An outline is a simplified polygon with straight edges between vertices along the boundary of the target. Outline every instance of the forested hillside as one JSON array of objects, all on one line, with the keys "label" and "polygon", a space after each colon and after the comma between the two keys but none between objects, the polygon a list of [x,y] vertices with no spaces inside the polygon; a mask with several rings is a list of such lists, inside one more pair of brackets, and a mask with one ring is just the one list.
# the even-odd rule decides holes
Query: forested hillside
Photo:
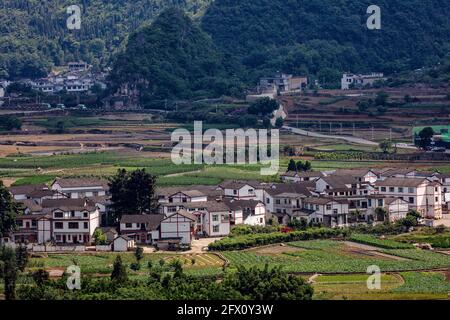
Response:
[{"label": "forested hillside", "polygon": [[[69,0],[53,0],[49,1],[35,0],[0,0],[0,77],[38,77],[44,75],[49,69],[51,65],[60,65],[68,61],[80,59],[87,61],[95,66],[104,66],[110,61],[110,57],[119,47],[128,34],[143,24],[151,22],[163,9],[175,6],[183,9],[192,14],[199,14],[211,0],[81,0],[76,2]],[[69,16],[66,11],[69,6],[77,3],[82,9],[80,30],[67,30],[66,21]]]},{"label": "forested hillside", "polygon": [[[382,71],[389,75],[447,62],[445,55],[450,49],[450,1],[434,0],[380,0],[375,3],[381,7],[382,30],[368,30],[366,26],[367,15],[366,10],[373,0],[132,0],[79,0],[82,8],[82,30],[68,30],[66,26],[68,15],[65,9],[74,2],[67,0],[1,0],[0,5],[0,78],[40,77],[44,75],[52,65],[60,65],[72,60],[82,59],[98,67],[111,66],[117,53],[128,49],[127,65],[138,65],[143,62],[146,67],[150,67],[150,61],[169,59],[165,64],[178,66],[172,70],[159,62],[150,69],[154,71],[164,70],[161,84],[150,93],[149,97],[163,97],[166,91],[171,97],[176,90],[181,98],[203,90],[213,94],[233,93],[241,82],[248,86],[254,86],[258,78],[279,71],[296,74],[306,74],[317,79],[326,87],[336,86],[343,71],[361,72]],[[189,44],[191,53],[166,46],[172,46],[172,41],[164,41],[164,35],[150,35],[149,39],[157,38],[159,45],[147,46],[156,52],[142,52],[137,44],[132,44],[126,49],[127,37],[130,33],[138,32],[134,39],[144,38],[141,29],[150,24],[156,16],[169,7],[179,8],[195,19],[196,33],[203,40]],[[117,78],[115,84],[121,83],[131,73],[122,67],[114,73]],[[191,64],[204,62],[203,58],[220,66],[214,68]],[[197,54],[202,50],[213,55],[209,57]],[[192,80],[197,77],[202,78],[201,85]],[[177,19],[166,25],[186,22]],[[167,27],[168,32],[180,32]],[[148,70],[141,69],[142,73],[148,75]],[[196,57],[192,61],[185,57]]]},{"label": "forested hillside", "polygon": [[122,85],[126,85],[130,88],[139,90],[141,103],[145,106],[153,100],[169,98],[190,98],[194,96],[219,96],[223,94],[236,94],[240,93],[235,87],[238,82],[234,84],[232,74],[233,68],[216,47],[208,35],[204,32],[181,10],[174,8],[165,11],[149,26],[144,27],[130,36],[125,50],[119,54],[113,66],[110,80],[117,88]]},{"label": "forested hillside", "polygon": [[[423,66],[436,64],[450,48],[450,1],[432,0],[380,0],[375,3],[371,0],[216,0],[210,6],[202,19],[202,28],[211,35],[216,44],[233,55],[246,66],[249,71],[248,77],[254,80],[258,75],[277,70],[299,74],[305,73],[314,74],[324,83],[336,82],[341,71],[348,70],[355,72],[362,71],[383,71],[389,74],[402,70],[415,69]],[[382,30],[368,30],[366,26],[367,17],[366,10],[370,4],[376,4],[381,7]]]}]

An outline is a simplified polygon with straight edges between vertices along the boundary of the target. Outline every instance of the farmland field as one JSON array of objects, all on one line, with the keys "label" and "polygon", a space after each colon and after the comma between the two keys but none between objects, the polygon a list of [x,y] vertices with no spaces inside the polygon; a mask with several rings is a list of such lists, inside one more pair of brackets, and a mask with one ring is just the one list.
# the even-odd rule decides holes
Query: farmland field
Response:
[{"label": "farmland field", "polygon": [[380,249],[375,251],[371,250],[359,249],[348,245],[343,242],[328,240],[314,240],[310,241],[302,241],[289,243],[289,246],[304,249],[294,252],[287,250],[282,246],[280,246],[277,254],[268,255],[259,253],[258,250],[253,249],[244,251],[239,251],[223,252],[223,255],[231,262],[231,266],[258,266],[263,267],[266,263],[272,266],[280,266],[284,271],[292,273],[362,273],[366,272],[368,266],[373,265],[379,266],[383,272],[391,271],[424,270],[442,268],[448,268],[450,265],[450,257],[442,254],[415,249]]}]

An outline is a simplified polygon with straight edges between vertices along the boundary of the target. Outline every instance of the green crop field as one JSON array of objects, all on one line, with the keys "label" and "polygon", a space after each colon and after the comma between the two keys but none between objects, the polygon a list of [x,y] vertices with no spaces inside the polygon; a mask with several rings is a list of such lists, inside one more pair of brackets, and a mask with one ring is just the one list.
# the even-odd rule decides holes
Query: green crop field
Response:
[{"label": "green crop field", "polygon": [[267,263],[272,266],[281,266],[285,272],[313,273],[317,272],[324,273],[363,273],[367,271],[367,266],[376,265],[384,272],[392,271],[423,270],[439,268],[445,268],[450,266],[450,256],[442,254],[416,249],[381,249],[378,251],[369,251],[361,249],[357,249],[348,246],[343,242],[327,240],[313,240],[289,243],[289,246],[299,248],[304,250],[293,251],[280,246],[278,248],[278,253],[268,256],[263,254],[259,254],[257,250],[223,252],[223,255],[231,262],[231,266],[258,266],[262,267]]}]

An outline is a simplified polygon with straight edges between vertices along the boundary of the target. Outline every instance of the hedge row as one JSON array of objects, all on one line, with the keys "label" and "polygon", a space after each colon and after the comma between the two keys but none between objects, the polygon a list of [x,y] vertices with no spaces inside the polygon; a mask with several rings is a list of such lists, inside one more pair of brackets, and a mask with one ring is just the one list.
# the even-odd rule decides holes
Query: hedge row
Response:
[{"label": "hedge row", "polygon": [[223,251],[236,250],[240,250],[248,248],[266,245],[279,243],[305,240],[324,239],[340,237],[344,238],[350,235],[349,231],[345,229],[318,228],[304,231],[296,231],[288,233],[277,232],[261,234],[251,234],[225,238],[214,242],[208,245],[210,250],[219,250]]},{"label": "hedge row", "polygon": [[414,248],[411,244],[398,242],[393,240],[384,239],[380,239],[371,235],[359,234],[352,234],[350,238],[350,240],[355,242],[378,247],[388,249],[409,249]]}]

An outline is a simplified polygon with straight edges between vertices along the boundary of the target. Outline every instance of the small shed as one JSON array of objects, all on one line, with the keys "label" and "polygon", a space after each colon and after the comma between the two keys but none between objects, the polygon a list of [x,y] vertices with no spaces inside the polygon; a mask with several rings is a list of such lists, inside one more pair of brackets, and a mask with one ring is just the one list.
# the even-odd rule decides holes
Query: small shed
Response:
[{"label": "small shed", "polygon": [[125,252],[135,247],[135,241],[127,236],[125,235],[121,235],[114,239],[113,244],[113,251],[118,252]]}]

